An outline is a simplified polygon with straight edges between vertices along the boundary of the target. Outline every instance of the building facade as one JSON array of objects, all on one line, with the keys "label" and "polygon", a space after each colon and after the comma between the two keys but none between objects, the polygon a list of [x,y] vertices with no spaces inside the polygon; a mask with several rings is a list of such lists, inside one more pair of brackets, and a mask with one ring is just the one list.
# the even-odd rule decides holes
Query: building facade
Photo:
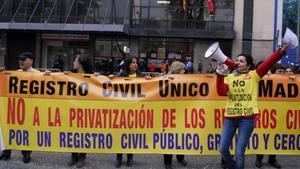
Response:
[{"label": "building facade", "polygon": [[253,55],[256,61],[262,60],[273,51],[273,47],[277,37],[281,31],[281,25],[282,12],[282,0],[213,0],[211,4],[206,0],[84,0],[0,0],[0,65],[12,70],[17,68],[16,58],[20,52],[29,51],[35,53],[35,67],[42,68],[59,68],[64,71],[72,69],[73,55],[78,53],[89,55],[93,61],[95,71],[108,74],[118,70],[118,65],[124,56],[123,48],[127,45],[130,49],[130,54],[138,57],[140,62],[146,65],[144,71],[148,71],[147,67],[150,63],[154,63],[158,72],[162,62],[170,63],[174,60],[180,60],[184,62],[188,60],[192,60],[195,73],[198,69],[198,63],[202,62],[204,74],[210,63],[217,64],[209,59],[204,59],[204,54],[207,48],[215,41],[219,41],[222,52],[228,56],[235,56],[240,53],[248,53]]}]

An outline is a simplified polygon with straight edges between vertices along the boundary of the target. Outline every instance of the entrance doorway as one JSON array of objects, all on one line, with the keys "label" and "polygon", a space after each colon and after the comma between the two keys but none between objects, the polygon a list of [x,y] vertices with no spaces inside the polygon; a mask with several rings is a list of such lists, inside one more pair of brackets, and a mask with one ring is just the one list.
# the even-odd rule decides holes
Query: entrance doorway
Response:
[{"label": "entrance doorway", "polygon": [[62,71],[71,71],[73,67],[73,63],[74,59],[73,57],[75,53],[85,54],[89,55],[89,49],[88,42],[74,42],[58,40],[47,40],[43,42],[43,53],[42,51],[43,61],[42,66],[47,69],[52,68],[60,69]]}]

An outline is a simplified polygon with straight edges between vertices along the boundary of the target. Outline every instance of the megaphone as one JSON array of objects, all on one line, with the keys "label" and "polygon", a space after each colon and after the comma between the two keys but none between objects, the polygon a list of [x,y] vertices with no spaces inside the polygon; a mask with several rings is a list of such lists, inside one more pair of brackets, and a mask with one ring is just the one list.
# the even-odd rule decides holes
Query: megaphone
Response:
[{"label": "megaphone", "polygon": [[216,60],[227,65],[230,70],[234,70],[237,66],[233,60],[229,58],[225,55],[224,54],[219,47],[219,42],[216,42],[214,43],[206,50],[205,55],[204,57],[207,58],[215,59]]}]

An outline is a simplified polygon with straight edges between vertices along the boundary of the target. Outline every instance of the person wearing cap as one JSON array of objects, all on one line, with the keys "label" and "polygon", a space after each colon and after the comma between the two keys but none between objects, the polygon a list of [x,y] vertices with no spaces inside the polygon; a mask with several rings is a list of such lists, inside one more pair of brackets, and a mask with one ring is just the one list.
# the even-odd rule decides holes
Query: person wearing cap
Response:
[{"label": "person wearing cap", "polygon": [[[33,62],[34,60],[34,56],[29,52],[23,52],[25,53],[21,53],[18,57],[17,56],[20,69],[16,71],[38,72],[40,72],[32,67]],[[31,156],[30,158],[31,151],[26,150],[22,150],[21,152],[23,155],[23,162],[25,163],[29,163],[31,160]],[[11,150],[3,150],[1,155],[0,156],[0,160],[6,160],[10,159],[11,154]]]},{"label": "person wearing cap", "polygon": [[20,69],[16,71],[20,71],[35,72],[39,72],[39,71],[33,68],[32,67],[34,61],[34,57],[32,53],[28,52],[24,52],[22,53],[17,57],[18,59],[18,61]]}]

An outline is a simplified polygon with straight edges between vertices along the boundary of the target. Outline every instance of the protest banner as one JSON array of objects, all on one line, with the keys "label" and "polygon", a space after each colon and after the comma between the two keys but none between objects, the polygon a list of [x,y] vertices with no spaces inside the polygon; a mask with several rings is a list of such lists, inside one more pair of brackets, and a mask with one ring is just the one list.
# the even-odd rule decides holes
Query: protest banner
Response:
[{"label": "protest banner", "polygon": [[[214,155],[218,154],[226,101],[226,97],[218,96],[216,90],[216,76],[212,74],[178,75],[172,75],[174,78],[158,77],[147,80],[143,78],[117,78],[110,79],[104,76],[55,73],[48,75],[41,73],[7,71],[0,73],[0,143],[1,149],[9,149],[43,151],[69,152],[106,153],[136,153],[209,155]],[[259,102],[260,114],[255,119],[255,129],[251,137],[246,153],[251,154],[299,154],[300,146],[300,97],[299,93],[300,85],[300,79],[297,75],[292,78],[288,75],[271,75],[264,78],[259,85]]]}]

